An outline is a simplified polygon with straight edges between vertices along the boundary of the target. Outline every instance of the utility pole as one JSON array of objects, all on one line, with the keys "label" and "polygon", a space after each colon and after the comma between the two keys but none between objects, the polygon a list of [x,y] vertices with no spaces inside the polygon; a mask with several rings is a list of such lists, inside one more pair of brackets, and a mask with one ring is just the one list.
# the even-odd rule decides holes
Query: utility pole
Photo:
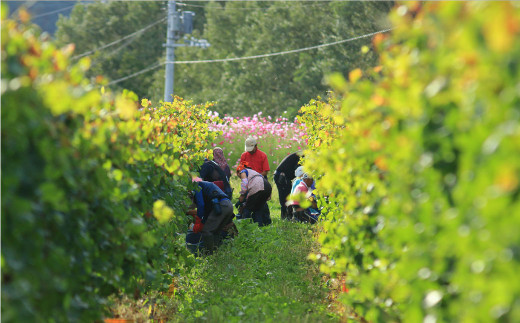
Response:
[{"label": "utility pole", "polygon": [[168,3],[167,36],[166,51],[166,60],[165,79],[164,102],[173,102],[172,94],[173,96],[174,76],[174,45],[176,41],[174,27],[175,23],[176,5],[175,1],[170,0]]},{"label": "utility pole", "polygon": [[[168,0],[168,12],[167,41],[165,45],[166,49],[165,83],[164,96],[164,102],[173,102],[174,84],[174,64],[175,58],[174,51],[175,47],[190,46],[205,48],[209,47],[211,45],[204,39],[199,40],[192,37],[188,39],[187,34],[191,34],[193,29],[193,19],[194,13],[190,11],[176,11],[176,1],[172,0]],[[184,35],[184,43],[179,44],[175,43]]]}]

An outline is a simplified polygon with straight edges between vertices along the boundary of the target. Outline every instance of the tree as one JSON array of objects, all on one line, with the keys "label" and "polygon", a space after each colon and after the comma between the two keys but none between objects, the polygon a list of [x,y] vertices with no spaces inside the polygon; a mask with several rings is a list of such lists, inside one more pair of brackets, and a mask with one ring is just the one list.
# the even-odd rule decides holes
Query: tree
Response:
[{"label": "tree", "polygon": [[[194,37],[207,39],[212,46],[205,50],[193,47],[180,47],[175,50],[175,61],[210,60],[225,58],[237,58],[311,47],[374,32],[386,27],[385,16],[394,2],[291,2],[248,2],[215,2],[185,3],[181,10],[196,11]],[[244,115],[261,111],[268,114],[281,115],[286,111],[292,117],[301,106],[317,96],[326,96],[328,88],[323,82],[324,77],[329,73],[338,71],[346,75],[351,69],[376,65],[376,55],[371,51],[363,55],[361,48],[372,43],[368,37],[363,39],[322,48],[263,58],[213,63],[179,64],[175,65],[174,94],[200,104],[209,101],[219,102],[215,107],[218,112]],[[89,51],[119,39],[166,17],[165,2],[112,2],[76,6],[70,18],[61,18],[58,24],[57,38],[63,43],[75,42],[78,54]],[[143,33],[93,54],[93,67],[88,75],[92,77],[102,74],[114,81],[164,61],[164,44],[166,33],[166,20]],[[159,67],[154,70],[123,81],[116,85],[132,90],[140,96],[157,101],[163,99],[164,87],[164,68]]]},{"label": "tree", "polygon": [[[281,115],[285,110],[294,115],[299,107],[318,95],[325,96],[328,88],[322,82],[325,75],[337,71],[345,74],[354,68],[372,66],[376,64],[376,56],[373,52],[363,55],[360,48],[364,45],[370,45],[370,37],[326,48],[264,58],[222,63],[212,63],[176,66],[176,94],[182,97],[193,99],[197,102],[217,101],[216,111],[238,115],[261,111],[270,114]],[[177,51],[176,60],[185,60],[237,57],[242,57],[308,47],[340,40],[373,32],[384,28],[385,24],[384,18],[393,3],[389,2],[319,2],[311,3],[277,2],[270,3],[260,2],[231,2],[220,4],[212,3],[206,4],[206,15],[207,23],[202,36],[213,45],[205,51],[182,48]]]},{"label": "tree", "polygon": [[[74,8],[70,17],[61,17],[57,24],[58,28],[56,34],[57,41],[61,44],[75,43],[76,53],[80,55],[120,39],[152,24],[157,23],[143,32],[104,49],[95,52],[90,55],[92,59],[92,66],[87,76],[92,77],[103,75],[112,80],[119,79],[157,63],[163,52],[162,46],[166,33],[166,18],[165,6],[163,2],[151,2],[117,1],[119,2],[78,4]],[[143,74],[138,77],[130,78],[118,84],[119,87],[130,89],[142,97],[147,97],[152,78],[152,74]]]},{"label": "tree", "polygon": [[16,16],[16,14],[21,8],[25,8],[31,15],[31,22],[38,26],[43,31],[53,35],[56,30],[56,23],[61,15],[68,16],[77,1],[51,1],[25,2],[14,2],[8,1],[7,4],[11,17]]}]

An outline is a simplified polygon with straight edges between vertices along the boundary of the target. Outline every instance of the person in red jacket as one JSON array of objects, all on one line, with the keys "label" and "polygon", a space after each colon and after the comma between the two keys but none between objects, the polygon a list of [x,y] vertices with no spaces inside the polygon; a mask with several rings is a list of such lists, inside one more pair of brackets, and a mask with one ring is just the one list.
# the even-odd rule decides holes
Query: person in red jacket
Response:
[{"label": "person in red jacket", "polygon": [[257,140],[252,137],[248,137],[245,142],[245,152],[241,156],[240,160],[240,164],[247,164],[250,168],[259,173],[267,179],[267,175],[269,170],[270,170],[267,155],[262,151],[258,149],[257,144]]}]

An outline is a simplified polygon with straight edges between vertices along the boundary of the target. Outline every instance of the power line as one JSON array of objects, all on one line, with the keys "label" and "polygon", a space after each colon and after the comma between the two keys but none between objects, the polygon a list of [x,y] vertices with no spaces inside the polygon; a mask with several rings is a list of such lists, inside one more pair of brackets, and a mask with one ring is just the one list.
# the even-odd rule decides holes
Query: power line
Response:
[{"label": "power line", "polygon": [[[12,2],[20,2],[25,1],[25,3],[21,5],[18,6],[15,11],[14,11],[9,15],[12,19],[16,12],[22,8],[24,8],[30,12],[30,8],[32,7],[39,2],[44,3],[49,0],[38,1],[36,0],[31,1],[29,0],[3,0],[1,1]],[[48,12],[40,14],[33,16],[31,16],[31,19],[35,19],[56,13],[67,10],[72,8],[77,4],[81,4],[85,6],[91,5],[93,3],[82,3],[82,0],[77,0],[75,4],[70,6],[58,9]],[[27,4],[27,7],[23,7]]]},{"label": "power line", "polygon": [[[339,2],[358,1],[356,0],[182,0],[182,2],[224,2],[222,3],[229,2],[253,2],[251,1],[260,2],[318,2]],[[135,2],[139,1],[144,2],[163,2],[166,0],[110,0],[106,2]],[[1,0],[7,2],[24,2],[33,3],[40,2],[44,3],[52,0]],[[95,2],[99,2],[101,1],[90,0]],[[79,2],[82,0],[77,0],[75,1]],[[381,1],[379,0],[373,0],[376,1]]]},{"label": "power line", "polygon": [[116,53],[120,51],[124,48],[128,46],[136,40],[135,36],[134,38],[130,38],[129,40],[125,42],[121,45],[117,47],[111,51],[102,56],[96,58],[91,62],[90,66],[91,68],[97,65],[101,62],[111,57]]},{"label": "power line", "polygon": [[148,67],[142,70],[124,77],[110,82],[106,85],[109,86],[121,82],[139,75],[145,73],[149,71],[160,67],[166,64],[163,62],[153,65]]},{"label": "power line", "polygon": [[[251,1],[260,2],[336,2],[357,1],[355,0],[182,0],[182,2],[253,2]],[[166,0],[110,0],[106,2],[138,2],[136,1],[145,2],[163,2]],[[47,2],[52,0],[2,0],[8,2]],[[91,1],[100,2],[100,1],[91,0]],[[75,1],[79,2],[82,0],[77,0]]]},{"label": "power line", "polygon": [[[196,7],[208,9],[227,10],[267,10],[280,9],[284,9],[295,8],[296,6],[271,7],[248,7],[244,8],[228,7],[207,6],[201,5],[197,5],[180,2],[176,5],[183,6]],[[320,5],[322,5],[322,3],[319,4],[301,5],[297,8],[304,7],[310,7]],[[185,1],[187,0],[182,0]]]},{"label": "power line", "polygon": [[[334,2],[335,0],[255,0],[253,1],[260,2]],[[250,2],[254,0],[184,0],[182,1],[189,2],[239,2]],[[337,3],[338,2],[353,1],[357,1],[355,0],[336,0]],[[158,0],[150,0],[153,1],[160,1]]]},{"label": "power line", "polygon": [[74,7],[76,5],[71,5],[73,6],[70,6],[59,9],[49,12],[41,14],[34,16],[31,17],[31,19],[35,19],[49,15],[63,11],[67,10]]},{"label": "power line", "polygon": [[154,69],[158,68],[166,64],[185,64],[208,63],[226,62],[244,60],[262,58],[282,55],[289,54],[311,50],[340,44],[356,40],[373,36],[377,34],[384,33],[392,30],[394,28],[389,28],[367,34],[346,39],[338,41],[314,46],[291,50],[273,53],[250,56],[233,58],[219,59],[203,60],[162,62],[148,67],[142,70],[119,79],[114,80],[108,83],[107,86],[113,85],[128,79],[147,72]]},{"label": "power line", "polygon": [[132,33],[112,42],[97,48],[93,50],[88,51],[82,54],[72,57],[71,60],[75,60],[85,56],[87,56],[93,53],[106,48],[114,45],[147,30],[167,20],[167,18],[165,17],[143,28]]},{"label": "power line", "polygon": [[205,60],[183,61],[166,62],[164,63],[183,64],[210,63],[219,62],[225,62],[242,60],[253,59],[282,55],[300,52],[306,51],[314,49],[322,48],[339,44],[356,40],[372,36],[381,33],[387,32],[393,29],[391,28],[364,35],[338,41],[330,43],[324,44],[303,48],[273,53],[257,55],[243,57],[231,58],[219,59]]},{"label": "power line", "polygon": [[24,2],[24,4],[18,6],[13,12],[9,14],[9,18],[11,18],[12,19],[19,10],[23,8],[26,9],[28,9],[36,3],[30,1],[24,0],[20,0],[20,2]]},{"label": "power line", "polygon": [[[143,32],[148,29],[158,24],[167,20],[167,17],[149,25],[133,33],[123,37],[117,40],[97,48],[72,57],[71,60],[76,60],[85,56],[87,56],[97,51],[107,48],[136,35],[141,32]],[[59,9],[51,12],[32,17],[33,19],[51,14],[69,9],[76,5],[73,5],[68,7]],[[270,9],[268,8],[253,7],[255,8],[228,8],[228,10],[233,9]],[[189,4],[179,3],[179,5],[198,7],[205,7],[203,6],[193,5]],[[292,8],[289,6],[285,7],[276,7],[281,9],[288,8]],[[154,2],[154,0],[148,0],[146,1]],[[183,0],[188,2],[191,0]],[[291,0],[289,1],[295,2],[295,0]],[[312,1],[310,0],[302,0],[305,1]],[[315,4],[311,4],[313,5],[308,6],[315,6]],[[212,8],[219,8],[217,7],[209,7]],[[225,7],[221,9],[226,9]],[[114,1],[118,0],[111,0]]]}]

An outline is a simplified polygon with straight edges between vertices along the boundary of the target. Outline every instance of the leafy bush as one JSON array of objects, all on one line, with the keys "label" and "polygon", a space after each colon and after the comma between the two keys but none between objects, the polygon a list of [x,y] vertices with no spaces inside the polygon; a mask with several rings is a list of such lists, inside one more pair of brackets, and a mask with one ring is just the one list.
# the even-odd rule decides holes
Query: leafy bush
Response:
[{"label": "leafy bush", "polygon": [[[325,204],[328,221],[325,225],[326,233],[321,235],[322,251],[312,257],[319,260],[323,271],[329,273],[346,273],[350,292],[342,300],[370,321],[422,321],[511,322],[520,320],[520,287],[517,277],[520,267],[520,198],[520,98],[518,85],[520,81],[520,7],[510,2],[405,2],[394,9],[390,16],[395,27],[390,36],[377,35],[373,40],[381,55],[380,65],[372,71],[353,70],[348,81],[333,75],[329,82],[335,87],[339,102],[312,102],[302,110],[313,152],[306,152],[305,167],[322,176],[317,184],[320,193],[329,197]],[[322,126],[336,129],[329,141],[325,131]]]},{"label": "leafy bush", "polygon": [[192,105],[178,98],[173,102],[155,108],[145,99],[141,108],[132,93],[113,94],[95,89],[84,80],[84,73],[90,64],[87,58],[72,66],[68,60],[72,48],[57,49],[51,42],[40,40],[34,30],[25,25],[2,19],[2,305],[2,318],[5,322],[18,321],[92,321],[99,319],[107,296],[119,290],[128,293],[151,286],[162,287],[167,281],[163,274],[173,271],[186,260],[187,253],[182,246],[171,242],[178,231],[183,231],[185,226],[184,205],[187,188],[191,185],[190,166],[201,162],[206,153],[203,147],[215,136],[207,130],[208,115],[207,107]]}]

